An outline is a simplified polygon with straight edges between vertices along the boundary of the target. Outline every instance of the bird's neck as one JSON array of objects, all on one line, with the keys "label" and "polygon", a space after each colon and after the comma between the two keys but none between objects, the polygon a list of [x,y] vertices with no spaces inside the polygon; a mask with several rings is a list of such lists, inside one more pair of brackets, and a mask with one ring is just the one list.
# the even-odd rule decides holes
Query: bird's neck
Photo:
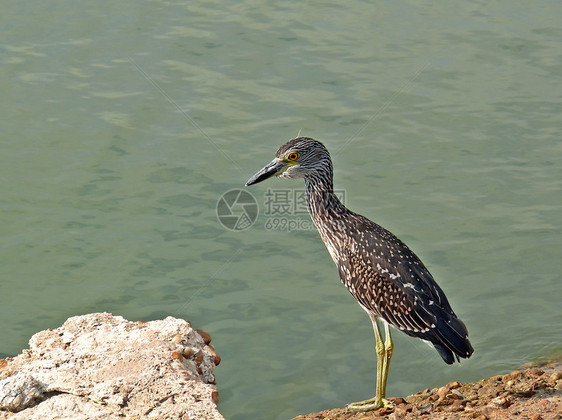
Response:
[{"label": "bird's neck", "polygon": [[313,175],[305,178],[307,201],[308,210],[315,224],[319,228],[327,224],[331,224],[338,216],[348,210],[345,207],[336,196],[333,190],[333,175],[330,167],[326,172]]},{"label": "bird's neck", "polygon": [[338,251],[338,240],[337,236],[341,229],[341,225],[345,218],[344,216],[348,211],[336,196],[333,190],[333,178],[331,170],[323,176],[305,178],[308,210],[315,225],[333,260],[337,265],[339,260]]}]

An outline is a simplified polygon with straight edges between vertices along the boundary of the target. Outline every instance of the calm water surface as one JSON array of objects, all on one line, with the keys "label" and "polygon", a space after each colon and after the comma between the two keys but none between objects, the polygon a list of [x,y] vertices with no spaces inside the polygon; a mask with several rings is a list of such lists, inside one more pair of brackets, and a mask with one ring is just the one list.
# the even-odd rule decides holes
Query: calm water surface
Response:
[{"label": "calm water surface", "polygon": [[[421,6],[416,2],[262,2],[251,1],[155,2],[4,2],[0,8],[0,113],[2,120],[0,163],[0,356],[19,354],[35,331],[59,326],[68,316],[106,310],[133,320],[179,316],[210,332],[223,361],[216,372],[221,398],[220,409],[228,419],[281,419],[370,397],[374,390],[375,358],[370,320],[339,283],[337,271],[317,233],[303,225],[294,231],[266,230],[268,189],[294,192],[303,182],[275,180],[250,188],[261,210],[255,225],[244,231],[229,231],[218,222],[214,208],[222,193],[239,187],[271,158],[280,144],[300,133],[322,140],[333,153],[336,188],[344,191],[347,205],[395,232],[424,260],[467,325],[476,354],[460,366],[446,366],[435,352],[417,340],[395,333],[396,348],[389,379],[389,395],[404,395],[454,380],[467,381],[513,369],[523,363],[561,351],[561,221],[562,5],[558,2],[440,2]],[[303,223],[308,215],[284,214]]]}]

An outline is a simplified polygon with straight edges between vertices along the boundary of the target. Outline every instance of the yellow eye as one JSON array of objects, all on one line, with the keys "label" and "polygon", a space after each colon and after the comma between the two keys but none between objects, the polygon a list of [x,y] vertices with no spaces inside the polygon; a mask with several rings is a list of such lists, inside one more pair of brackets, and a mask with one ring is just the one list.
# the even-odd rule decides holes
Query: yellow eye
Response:
[{"label": "yellow eye", "polygon": [[290,161],[295,161],[299,158],[299,154],[295,152],[293,152],[287,155],[287,159]]}]

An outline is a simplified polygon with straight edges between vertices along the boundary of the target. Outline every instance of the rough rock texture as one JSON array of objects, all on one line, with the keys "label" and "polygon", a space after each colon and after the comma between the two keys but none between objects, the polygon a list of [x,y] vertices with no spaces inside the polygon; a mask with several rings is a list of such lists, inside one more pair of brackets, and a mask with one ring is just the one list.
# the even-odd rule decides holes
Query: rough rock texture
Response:
[{"label": "rough rock texture", "polygon": [[30,348],[15,358],[0,359],[0,419],[48,419],[61,418],[84,419],[146,418],[171,419],[223,419],[216,407],[218,396],[212,371],[221,359],[209,344],[210,336],[202,330],[193,330],[187,321],[170,317],[163,320],[147,322],[131,322],[104,312],[69,318],[60,328],[38,332],[29,340]]},{"label": "rough rock texture", "polygon": [[505,375],[499,375],[472,383],[452,382],[440,388],[427,389],[405,398],[389,398],[396,406],[391,409],[385,409],[364,413],[351,413],[339,408],[296,417],[292,420],[319,420],[328,419],[332,420],[407,419],[438,419],[442,420],[469,419],[489,420],[502,419],[562,420],[562,361],[531,365]]}]

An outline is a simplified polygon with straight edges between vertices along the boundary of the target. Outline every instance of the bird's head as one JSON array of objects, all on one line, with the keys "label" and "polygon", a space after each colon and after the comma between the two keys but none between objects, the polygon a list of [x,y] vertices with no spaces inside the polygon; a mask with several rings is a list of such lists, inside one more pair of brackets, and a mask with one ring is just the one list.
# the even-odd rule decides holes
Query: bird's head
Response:
[{"label": "bird's head", "polygon": [[320,142],[311,138],[303,137],[298,137],[286,143],[278,149],[276,156],[272,161],[254,175],[247,181],[246,186],[252,185],[260,182],[273,176],[292,179],[299,178],[308,178],[327,170],[331,170],[331,162],[329,153],[325,146]]}]

